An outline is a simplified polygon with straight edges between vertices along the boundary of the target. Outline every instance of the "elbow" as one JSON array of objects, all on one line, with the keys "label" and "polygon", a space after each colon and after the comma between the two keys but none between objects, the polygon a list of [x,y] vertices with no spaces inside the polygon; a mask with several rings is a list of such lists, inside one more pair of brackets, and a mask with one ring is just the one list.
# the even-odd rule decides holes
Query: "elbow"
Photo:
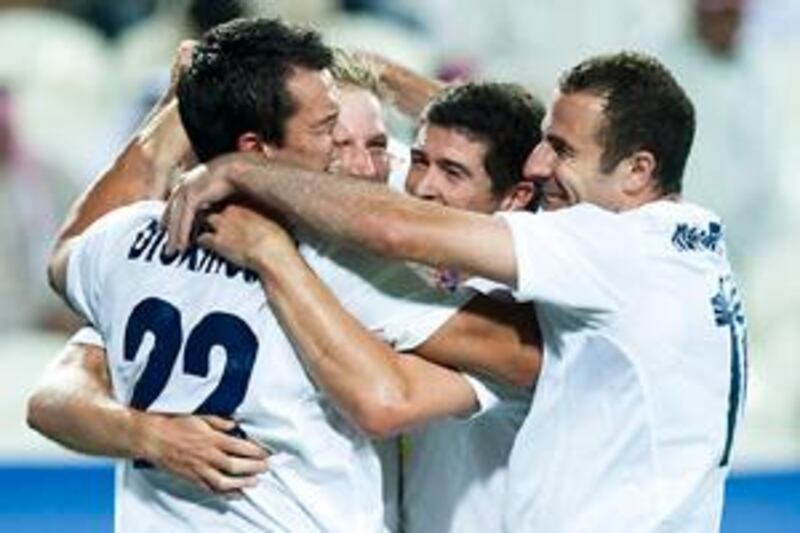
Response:
[{"label": "elbow", "polygon": [[46,272],[48,283],[51,289],[58,294],[62,294],[61,287],[60,283],[58,282],[56,268],[52,257],[48,262],[48,264],[46,268]]},{"label": "elbow", "polygon": [[58,295],[63,297],[65,292],[65,279],[66,275],[65,268],[65,256],[68,252],[67,251],[68,246],[65,240],[59,239],[54,245],[49,257],[46,269],[47,279],[50,287]]},{"label": "elbow", "polygon": [[40,391],[35,391],[28,398],[26,406],[26,422],[29,428],[41,434],[46,434],[46,429],[48,426],[49,411],[48,404],[44,394]]},{"label": "elbow", "polygon": [[365,395],[357,400],[351,415],[354,423],[365,435],[372,439],[383,439],[392,437],[403,431],[407,426],[408,412],[407,403],[401,398],[394,396],[386,396],[379,398]]},{"label": "elbow", "polygon": [[384,210],[375,210],[366,215],[361,226],[364,232],[364,245],[380,256],[398,259],[406,259],[409,255],[409,234],[406,222],[397,212],[388,208]]}]

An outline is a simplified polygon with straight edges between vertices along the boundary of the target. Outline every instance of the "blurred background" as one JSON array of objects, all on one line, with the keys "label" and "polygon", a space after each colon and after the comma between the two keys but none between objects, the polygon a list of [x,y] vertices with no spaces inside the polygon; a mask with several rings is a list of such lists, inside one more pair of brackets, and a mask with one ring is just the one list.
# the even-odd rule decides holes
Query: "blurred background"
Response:
[{"label": "blurred background", "polygon": [[[727,223],[729,249],[749,311],[750,371],[746,418],[736,446],[735,474],[729,484],[723,531],[800,531],[800,232],[800,23],[800,0],[492,0],[321,0],[63,0],[0,1],[0,531],[110,531],[112,522],[112,471],[109,463],[72,455],[35,434],[25,426],[25,398],[40,373],[76,326],[76,321],[46,289],[43,261],[54,233],[71,201],[111,159],[167,84],[169,62],[180,39],[197,36],[216,23],[241,15],[276,15],[317,26],[331,41],[347,47],[377,51],[418,71],[445,79],[502,79],[522,82],[547,101],[559,72],[591,54],[625,48],[654,52],[669,66],[697,104],[698,133],[685,182],[685,197],[715,209]],[[409,136],[407,126],[398,122],[396,136]]]}]

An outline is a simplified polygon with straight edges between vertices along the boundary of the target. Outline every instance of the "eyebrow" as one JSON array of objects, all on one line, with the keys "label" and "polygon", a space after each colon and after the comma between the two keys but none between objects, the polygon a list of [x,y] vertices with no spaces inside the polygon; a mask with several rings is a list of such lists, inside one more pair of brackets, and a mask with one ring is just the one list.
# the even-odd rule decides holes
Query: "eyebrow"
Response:
[{"label": "eyebrow", "polygon": [[556,152],[563,152],[572,155],[575,153],[575,148],[566,141],[566,140],[559,136],[551,133],[544,134],[546,140]]},{"label": "eyebrow", "polygon": [[440,166],[450,170],[455,170],[464,175],[471,178],[473,175],[471,171],[464,165],[458,162],[448,158],[442,158],[436,161],[439,166]]},{"label": "eyebrow", "polygon": [[388,146],[388,138],[386,134],[382,133],[381,134],[377,134],[371,137],[367,141],[367,146],[380,144],[380,146],[384,148]]},{"label": "eyebrow", "polygon": [[318,121],[312,124],[313,127],[319,127],[325,125],[330,122],[338,119],[339,111],[335,110],[330,113]]}]

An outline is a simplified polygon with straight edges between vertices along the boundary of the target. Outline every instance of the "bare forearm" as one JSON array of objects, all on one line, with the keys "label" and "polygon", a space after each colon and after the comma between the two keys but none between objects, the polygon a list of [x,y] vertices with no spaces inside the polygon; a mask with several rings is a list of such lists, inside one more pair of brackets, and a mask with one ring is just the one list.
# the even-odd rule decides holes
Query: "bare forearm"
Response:
[{"label": "bare forearm", "polygon": [[485,215],[452,209],[406,197],[381,185],[355,179],[335,178],[327,174],[310,172],[291,167],[272,164],[268,166],[250,165],[245,171],[228,173],[234,188],[251,197],[267,204],[331,237],[364,247],[378,254],[393,258],[420,262],[438,267],[447,266],[507,283],[515,283],[516,271],[510,231],[503,221]]},{"label": "bare forearm", "polygon": [[388,89],[394,105],[403,113],[413,118],[417,118],[431,99],[444,88],[445,84],[434,79],[428,78],[386,59],[380,59],[381,66],[380,80]]},{"label": "bare forearm", "polygon": [[292,254],[279,261],[271,260],[269,265],[263,263],[259,268],[265,291],[283,326],[297,344],[304,363],[315,380],[338,404],[341,410],[360,426],[369,417],[364,408],[390,408],[406,401],[407,385],[397,366],[396,355],[389,347],[371,335],[346,312],[298,255]]},{"label": "bare forearm", "polygon": [[132,139],[123,151],[106,171],[101,174],[73,204],[55,240],[48,262],[47,271],[50,284],[59,295],[64,296],[67,261],[69,257],[70,241],[102,216],[118,208],[146,199],[162,199],[166,196],[170,173],[187,152],[189,144],[178,115],[177,102],[173,100],[159,111],[152,120],[143,127],[141,132]]},{"label": "bare forearm", "polygon": [[81,233],[96,220],[114,209],[142,200],[164,198],[167,192],[169,174],[188,150],[188,142],[181,126],[174,99],[159,111],[128,144],[108,169],[104,171],[74,203],[58,235],[58,242]]},{"label": "bare forearm", "polygon": [[139,456],[138,421],[140,414],[122,405],[112,398],[107,374],[101,349],[82,345],[68,345],[48,369],[28,402],[28,424],[43,435],[75,451],[93,455],[130,458]]}]

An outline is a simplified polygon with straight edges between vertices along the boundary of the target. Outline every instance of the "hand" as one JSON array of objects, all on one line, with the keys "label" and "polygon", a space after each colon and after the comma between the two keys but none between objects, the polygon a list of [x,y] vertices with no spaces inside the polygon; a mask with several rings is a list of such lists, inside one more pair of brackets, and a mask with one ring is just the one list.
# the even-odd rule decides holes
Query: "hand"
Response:
[{"label": "hand", "polygon": [[173,94],[181,74],[191,66],[193,52],[197,44],[197,40],[183,40],[179,45],[173,58],[170,70],[170,88]]},{"label": "hand", "polygon": [[200,235],[198,242],[201,246],[211,249],[236,264],[258,271],[260,266],[270,262],[287,253],[296,254],[294,240],[280,224],[248,208],[232,204],[225,207],[221,212],[208,216],[206,221],[211,230]]},{"label": "hand", "polygon": [[217,494],[234,495],[240,494],[243,489],[257,485],[257,476],[267,470],[267,452],[254,442],[226,434],[237,426],[233,421],[214,416],[180,415],[166,415],[151,413],[140,413],[138,419],[140,457],[170,473],[203,489]]},{"label": "hand", "polygon": [[259,153],[249,152],[224,155],[208,163],[199,165],[182,176],[172,191],[162,218],[162,225],[166,227],[168,235],[166,249],[169,253],[185,250],[189,244],[193,222],[198,211],[209,208],[212,204],[228,198],[237,191],[233,178],[265,163],[263,155]]}]

